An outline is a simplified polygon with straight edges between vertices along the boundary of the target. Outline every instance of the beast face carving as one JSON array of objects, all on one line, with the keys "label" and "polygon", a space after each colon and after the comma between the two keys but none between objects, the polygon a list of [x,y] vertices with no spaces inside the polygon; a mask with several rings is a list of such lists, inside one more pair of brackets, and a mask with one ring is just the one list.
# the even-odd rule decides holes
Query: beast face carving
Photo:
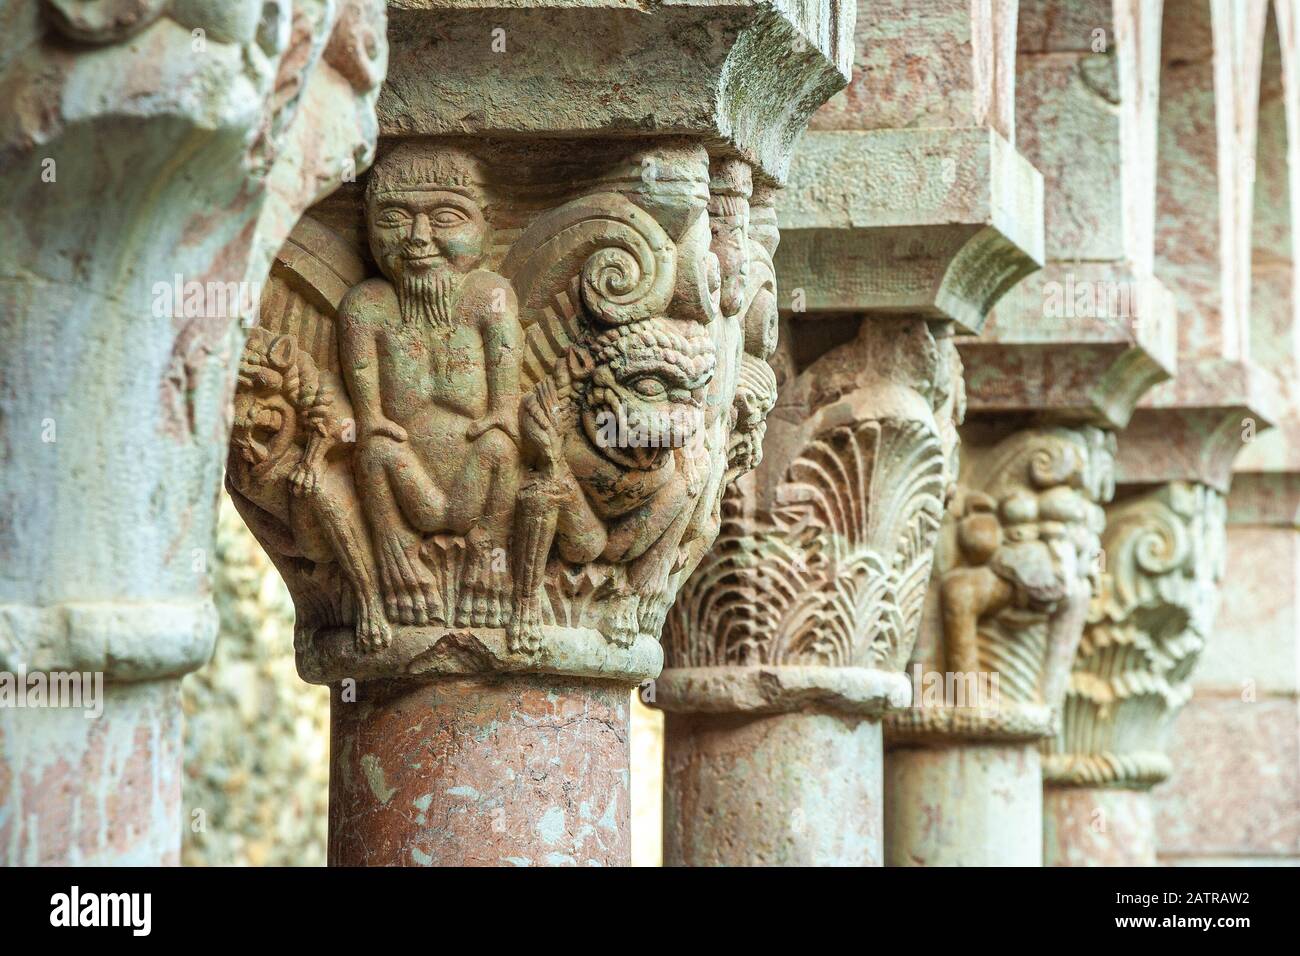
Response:
[{"label": "beast face carving", "polygon": [[605,458],[630,470],[647,471],[659,467],[675,448],[683,448],[693,441],[702,423],[705,389],[712,379],[716,360],[714,345],[706,330],[698,324],[649,319],[602,331],[589,345],[573,349],[571,363],[583,432]]}]

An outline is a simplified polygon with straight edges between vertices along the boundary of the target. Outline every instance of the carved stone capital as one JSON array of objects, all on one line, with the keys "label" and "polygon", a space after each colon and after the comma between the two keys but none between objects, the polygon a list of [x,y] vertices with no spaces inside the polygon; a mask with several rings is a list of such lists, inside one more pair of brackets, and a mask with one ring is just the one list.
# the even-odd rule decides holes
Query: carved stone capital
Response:
[{"label": "carved stone capital", "polygon": [[955,471],[956,425],[963,413],[960,366],[950,337],[936,336],[921,319],[863,319],[853,336],[810,362],[788,341],[775,361],[782,384],[769,424],[763,463],[722,499],[720,539],[679,594],[664,631],[668,668],[654,687],[654,703],[667,710],[777,712],[812,705],[872,716],[907,703],[909,686],[900,672],[915,640],[945,498]]},{"label": "carved stone capital", "polygon": [[383,0],[99,0],[26,0],[5,5],[0,33],[0,83],[6,104],[0,122],[0,235],[0,442],[7,450],[0,476],[0,507],[13,518],[0,533],[6,568],[0,583],[0,667],[102,670],[111,682],[176,677],[209,658],[215,633],[207,576],[235,360],[272,256],[304,209],[370,161],[377,129],[374,108],[387,57]]},{"label": "carved stone capital", "polygon": [[961,483],[954,495],[937,553],[930,605],[912,666],[915,689],[912,707],[886,717],[888,740],[895,746],[964,738],[979,740],[1031,740],[1050,735],[1054,730],[1094,586],[1104,517],[1101,505],[1113,495],[1114,437],[1091,426],[1035,428],[1006,433],[987,426],[969,425],[962,430],[964,460]]},{"label": "carved stone capital", "polygon": [[1147,789],[1169,776],[1170,764],[1164,748],[1173,719],[1191,695],[1191,674],[1213,625],[1224,566],[1225,506],[1224,496],[1208,486],[1186,482],[1174,482],[1122,498],[1107,508],[1106,528],[1102,538],[1105,560],[1099,592],[1094,597],[1074,664],[1056,738],[1044,745],[1044,778],[1048,785]]},{"label": "carved stone capital", "polygon": [[285,577],[296,602],[298,670],[309,682],[535,673],[636,683],[657,675],[663,663],[659,629],[678,589],[713,543],[723,487],[759,460],[765,417],[775,396],[776,289],[770,257],[777,237],[767,190],[754,186],[751,166],[686,139],[511,143],[423,138],[397,143],[379,158],[362,195],[341,196],[301,223],[279,256],[241,367],[227,480],[236,504]]}]

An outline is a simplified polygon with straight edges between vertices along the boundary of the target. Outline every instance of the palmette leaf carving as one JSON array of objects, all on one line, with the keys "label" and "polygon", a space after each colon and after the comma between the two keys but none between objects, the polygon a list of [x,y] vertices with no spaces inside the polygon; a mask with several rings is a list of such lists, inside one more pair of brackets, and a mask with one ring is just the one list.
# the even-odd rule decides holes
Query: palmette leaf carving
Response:
[{"label": "palmette leaf carving", "polygon": [[[793,430],[785,428],[757,472],[727,494],[719,542],[680,592],[665,630],[669,666],[678,668],[769,665],[902,669],[919,626],[954,455],[935,416],[936,408],[953,415],[951,364],[922,321],[868,320],[855,341],[836,348],[785,386],[783,405],[815,404],[806,420]],[[881,361],[893,342],[914,353],[915,363]]]},{"label": "palmette leaf carving", "polygon": [[1223,567],[1226,514],[1223,496],[1204,485],[1176,482],[1122,500],[1109,508],[1103,543],[1108,560],[1100,589],[1091,606],[1066,693],[1061,732],[1045,745],[1044,780],[1059,785],[1149,787],[1167,778],[1171,768],[1164,750],[1172,721],[1191,695],[1190,676],[1214,622]]}]

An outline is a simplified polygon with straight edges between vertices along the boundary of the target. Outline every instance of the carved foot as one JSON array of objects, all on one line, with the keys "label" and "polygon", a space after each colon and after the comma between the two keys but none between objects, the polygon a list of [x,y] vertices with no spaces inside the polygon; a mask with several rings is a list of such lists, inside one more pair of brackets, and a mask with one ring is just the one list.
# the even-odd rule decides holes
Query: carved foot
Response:
[{"label": "carved foot", "polygon": [[457,626],[499,627],[506,621],[510,586],[505,547],[496,546],[488,534],[480,529],[474,529],[467,536],[468,553],[455,620]]},{"label": "carved foot", "polygon": [[382,609],[377,604],[367,603],[358,608],[355,638],[357,650],[362,653],[390,646],[392,638],[391,628]]},{"label": "carved foot", "polygon": [[539,650],[542,642],[542,619],[539,595],[533,595],[527,598],[522,598],[517,601],[513,616],[507,628],[508,649],[512,652],[533,655]]},{"label": "carved foot", "polygon": [[390,535],[380,541],[378,550],[380,574],[386,613],[389,620],[405,624],[426,625],[442,618],[442,606],[433,577],[419,556],[417,545],[408,549],[396,535]]},{"label": "carved foot", "polygon": [[630,647],[635,641],[638,635],[638,610],[639,600],[637,596],[633,595],[620,604],[606,625],[605,638],[617,646],[623,648]]}]

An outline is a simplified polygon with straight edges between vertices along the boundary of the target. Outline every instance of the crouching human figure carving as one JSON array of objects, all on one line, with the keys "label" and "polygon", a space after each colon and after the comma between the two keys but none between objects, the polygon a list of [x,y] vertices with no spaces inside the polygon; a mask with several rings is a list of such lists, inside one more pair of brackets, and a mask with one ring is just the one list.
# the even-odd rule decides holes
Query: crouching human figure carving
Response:
[{"label": "crouching human figure carving", "polygon": [[[329,222],[346,222],[355,212],[304,219],[278,258],[240,380],[229,478],[253,529],[289,582],[298,607],[299,667],[306,679],[404,673],[523,670],[636,675],[658,671],[660,628],[676,591],[717,533],[716,505],[726,484],[757,461],[773,372],[766,364],[775,322],[752,320],[775,310],[770,269],[754,277],[747,256],[721,255],[709,211],[729,207],[709,190],[750,191],[748,168],[734,160],[712,161],[700,146],[670,144],[645,153],[621,143],[603,146],[597,176],[574,186],[560,155],[550,182],[545,155],[498,146],[489,161],[453,143],[414,140],[393,148],[373,170],[363,198],[368,249]],[[500,172],[524,161],[534,165],[521,183]]]}]

